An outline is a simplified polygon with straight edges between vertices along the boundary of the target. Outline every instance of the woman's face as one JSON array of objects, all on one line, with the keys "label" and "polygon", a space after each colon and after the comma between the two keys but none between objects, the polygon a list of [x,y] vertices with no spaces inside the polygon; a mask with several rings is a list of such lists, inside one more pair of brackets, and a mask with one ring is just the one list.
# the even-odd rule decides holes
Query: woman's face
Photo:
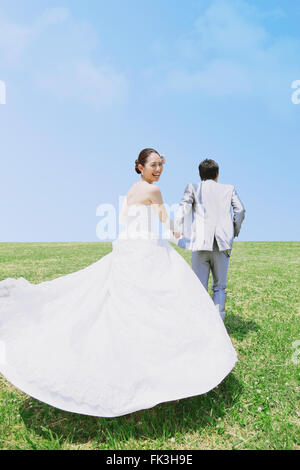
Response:
[{"label": "woman's face", "polygon": [[145,166],[139,165],[138,168],[142,171],[144,179],[151,183],[158,181],[163,170],[163,166],[162,159],[160,156],[155,153],[151,153],[148,158],[145,164]]}]

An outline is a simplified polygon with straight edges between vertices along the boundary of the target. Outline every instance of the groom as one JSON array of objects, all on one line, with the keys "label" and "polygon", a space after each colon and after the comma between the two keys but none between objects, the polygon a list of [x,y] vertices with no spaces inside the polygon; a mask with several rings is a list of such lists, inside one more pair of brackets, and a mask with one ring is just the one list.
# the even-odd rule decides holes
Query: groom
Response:
[{"label": "groom", "polygon": [[[208,282],[210,270],[212,271],[213,281],[213,301],[218,308],[223,321],[225,317],[225,308],[228,266],[234,237],[238,237],[245,214],[245,209],[233,185],[218,183],[219,165],[213,160],[206,159],[199,164],[199,172],[202,183],[191,184],[187,185],[175,216],[176,231],[182,233],[183,237],[178,240],[178,246],[192,251],[192,268],[204,286],[208,291]],[[233,210],[233,219],[231,212],[231,206]]]}]

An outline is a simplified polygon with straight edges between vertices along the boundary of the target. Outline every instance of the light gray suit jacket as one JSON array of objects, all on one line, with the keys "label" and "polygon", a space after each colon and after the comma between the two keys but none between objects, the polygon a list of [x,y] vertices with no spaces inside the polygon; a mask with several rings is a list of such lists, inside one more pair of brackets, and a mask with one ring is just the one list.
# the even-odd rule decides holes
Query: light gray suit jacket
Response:
[{"label": "light gray suit jacket", "polygon": [[[203,250],[213,251],[214,235],[220,251],[231,250],[233,243],[233,239],[238,236],[245,216],[245,209],[233,185],[219,183],[210,179],[195,184],[191,183],[186,186],[183,197],[176,212],[174,219],[176,231],[183,233],[184,237],[178,241],[178,245],[184,248],[192,251]],[[232,218],[231,207],[233,210],[233,216]]]}]

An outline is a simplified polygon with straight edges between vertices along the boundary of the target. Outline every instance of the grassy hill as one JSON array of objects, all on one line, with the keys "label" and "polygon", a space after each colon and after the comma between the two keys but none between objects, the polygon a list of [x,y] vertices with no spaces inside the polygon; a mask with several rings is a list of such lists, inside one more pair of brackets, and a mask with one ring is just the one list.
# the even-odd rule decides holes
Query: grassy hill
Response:
[{"label": "grassy hill", "polygon": [[[299,423],[300,419],[299,390],[300,340],[298,345],[293,343],[300,339],[299,324],[299,242],[234,242],[229,268],[225,325],[240,358],[234,369],[218,387],[203,395],[160,404],[150,409],[136,412],[119,418],[99,418],[73,414],[59,410],[33,399],[16,389],[0,375],[0,448],[5,449],[270,449],[300,449]],[[111,243],[0,243],[0,280],[10,277],[23,277],[34,283],[51,279],[84,268],[111,251]],[[190,264],[191,252],[176,248]]]}]

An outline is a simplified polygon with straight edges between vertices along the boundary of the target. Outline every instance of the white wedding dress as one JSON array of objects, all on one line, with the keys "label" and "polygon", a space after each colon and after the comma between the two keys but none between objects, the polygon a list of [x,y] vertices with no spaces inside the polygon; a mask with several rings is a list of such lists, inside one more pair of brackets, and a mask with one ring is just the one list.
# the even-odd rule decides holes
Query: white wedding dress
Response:
[{"label": "white wedding dress", "polygon": [[[221,317],[211,298],[189,265],[166,240],[153,232],[152,227],[156,214],[152,205],[127,206],[123,220],[126,228],[113,243],[113,251],[84,269],[49,281],[33,284],[23,278],[9,278],[0,282],[0,371],[8,381],[27,394],[41,401],[66,411],[102,417],[114,417],[153,407],[159,403],[206,393],[218,385],[231,371],[238,359]],[[129,212],[137,208],[133,217]]]}]

